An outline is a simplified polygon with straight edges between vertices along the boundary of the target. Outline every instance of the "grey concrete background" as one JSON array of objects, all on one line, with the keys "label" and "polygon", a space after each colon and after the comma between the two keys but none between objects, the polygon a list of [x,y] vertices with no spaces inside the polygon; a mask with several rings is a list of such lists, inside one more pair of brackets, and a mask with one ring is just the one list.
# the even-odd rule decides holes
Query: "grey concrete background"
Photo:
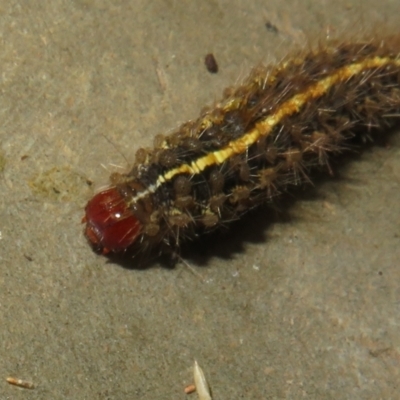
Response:
[{"label": "grey concrete background", "polygon": [[[0,234],[0,399],[184,399],[183,387],[192,382],[192,365],[195,357],[204,369],[216,399],[397,399],[400,379],[400,226],[400,135],[392,135],[386,147],[372,147],[340,171],[341,178],[323,183],[289,208],[289,217],[263,221],[272,214],[260,211],[216,241],[199,257],[194,247],[186,258],[205,279],[204,283],[180,263],[171,271],[154,262],[148,270],[128,270],[92,253],[82,234],[83,208],[95,189],[106,183],[110,172],[128,167],[139,145],[151,146],[152,138],[197,115],[201,108],[219,98],[223,88],[244,77],[254,64],[279,60],[291,44],[297,45],[329,35],[341,35],[351,29],[380,32],[391,26],[399,32],[399,0],[337,1],[242,1],[109,1],[96,0],[11,2],[0,0]],[[216,76],[208,73],[203,64],[204,55],[213,51],[221,70]],[[7,375],[32,381],[37,388],[24,391],[5,382]],[[279,34],[265,29],[268,21],[278,28]]]}]

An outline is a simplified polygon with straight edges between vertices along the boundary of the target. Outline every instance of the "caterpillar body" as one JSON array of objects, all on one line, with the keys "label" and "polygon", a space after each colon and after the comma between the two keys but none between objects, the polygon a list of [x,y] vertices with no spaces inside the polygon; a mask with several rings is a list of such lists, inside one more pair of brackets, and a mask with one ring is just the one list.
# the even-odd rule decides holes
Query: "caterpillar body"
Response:
[{"label": "caterpillar body", "polygon": [[400,122],[400,36],[394,36],[379,40],[364,40],[327,46],[289,59],[274,67],[256,67],[240,87],[226,89],[222,100],[202,113],[197,120],[187,122],[169,136],[157,135],[153,149],[138,149],[132,170],[125,174],[112,174],[109,188],[97,194],[88,202],[83,220],[86,224],[85,235],[95,250],[104,254],[122,252],[129,248],[162,252],[179,247],[182,240],[192,239],[238,219],[251,209],[269,201],[292,187],[309,181],[312,171],[321,167],[330,171],[329,160],[335,155],[387,132]]}]

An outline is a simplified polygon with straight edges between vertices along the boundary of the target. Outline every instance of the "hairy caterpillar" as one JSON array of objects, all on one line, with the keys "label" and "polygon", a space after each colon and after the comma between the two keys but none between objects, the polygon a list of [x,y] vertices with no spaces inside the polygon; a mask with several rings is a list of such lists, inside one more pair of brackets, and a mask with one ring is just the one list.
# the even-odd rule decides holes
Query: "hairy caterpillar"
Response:
[{"label": "hairy caterpillar", "polygon": [[129,248],[145,251],[156,249],[160,254],[167,249],[176,249],[182,241],[208,232],[239,218],[248,211],[297,185],[307,182],[312,171],[322,167],[330,171],[329,161],[332,156],[372,139],[394,127],[400,120],[400,35],[379,40],[367,40],[350,43],[340,43],[317,49],[285,61],[275,67],[257,67],[240,87],[226,89],[222,100],[206,111],[196,120],[187,122],[169,136],[156,136],[153,149],[138,149],[134,166],[128,174],[112,174],[111,187],[97,194],[88,202],[83,220],[86,224],[85,235],[95,250],[104,254],[111,252],[122,252]]}]

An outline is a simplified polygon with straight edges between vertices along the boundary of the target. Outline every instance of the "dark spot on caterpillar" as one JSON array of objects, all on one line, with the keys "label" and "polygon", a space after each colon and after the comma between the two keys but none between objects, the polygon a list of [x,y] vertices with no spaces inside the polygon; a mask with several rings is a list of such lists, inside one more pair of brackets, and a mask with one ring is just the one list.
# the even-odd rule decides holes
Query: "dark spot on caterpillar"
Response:
[{"label": "dark spot on caterpillar", "polygon": [[165,149],[167,150],[162,150],[158,156],[158,161],[162,167],[167,168],[171,168],[176,165],[177,165],[178,161],[178,158],[175,150],[171,149]]},{"label": "dark spot on caterpillar", "polygon": [[201,141],[198,139],[193,138],[189,137],[190,138],[184,138],[182,142],[182,147],[188,151],[190,152],[197,153],[201,151],[202,147]]},{"label": "dark spot on caterpillar", "polygon": [[210,53],[206,55],[205,58],[204,62],[207,69],[210,73],[217,73],[219,68],[216,60],[213,54],[211,53]]},{"label": "dark spot on caterpillar", "polygon": [[214,169],[210,172],[209,179],[210,190],[212,194],[219,194],[222,190],[224,185],[225,179],[223,174],[217,169]]},{"label": "dark spot on caterpillar", "polygon": [[239,110],[233,110],[226,113],[224,117],[223,125],[222,130],[224,132],[229,132],[231,139],[241,136],[245,130],[246,126],[244,119],[242,115]]},{"label": "dark spot on caterpillar", "polygon": [[222,129],[221,125],[212,125],[212,126],[204,130],[200,138],[203,144],[204,149],[207,151],[211,151],[217,149],[221,147],[229,142],[229,135]]},{"label": "dark spot on caterpillar", "polygon": [[185,196],[189,195],[191,191],[191,183],[188,177],[183,175],[179,175],[181,176],[176,177],[174,181],[174,190],[176,197]]}]

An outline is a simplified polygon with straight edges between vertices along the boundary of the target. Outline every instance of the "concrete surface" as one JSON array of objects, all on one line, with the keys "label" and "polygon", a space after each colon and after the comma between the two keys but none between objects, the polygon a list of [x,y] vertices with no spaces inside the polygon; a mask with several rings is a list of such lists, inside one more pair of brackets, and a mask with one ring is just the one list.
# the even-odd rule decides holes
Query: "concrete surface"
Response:
[{"label": "concrete surface", "polygon": [[[293,204],[282,219],[263,209],[201,250],[194,247],[184,255],[205,282],[181,264],[170,270],[155,262],[147,270],[126,269],[92,253],[82,234],[83,207],[96,188],[106,183],[110,172],[127,167],[139,145],[151,145],[154,134],[167,132],[183,121],[197,116],[200,109],[219,97],[223,88],[245,76],[253,64],[275,61],[287,52],[287,43],[302,44],[306,39],[344,32],[350,27],[380,31],[382,26],[399,26],[399,0],[337,1],[246,1],[242,0],[184,1],[109,1],[94,0],[17,2],[1,0],[0,5],[0,167],[0,399],[185,399],[184,387],[192,382],[192,362],[196,358],[204,370],[216,399],[399,399],[400,365],[400,135],[392,135],[388,148],[372,147],[340,171],[341,178],[323,183]],[[221,71],[215,75],[207,73],[202,57],[213,51]],[[9,375],[33,382],[37,388],[30,390],[10,386],[5,380]],[[279,28],[277,33],[264,27],[267,21]]]}]

